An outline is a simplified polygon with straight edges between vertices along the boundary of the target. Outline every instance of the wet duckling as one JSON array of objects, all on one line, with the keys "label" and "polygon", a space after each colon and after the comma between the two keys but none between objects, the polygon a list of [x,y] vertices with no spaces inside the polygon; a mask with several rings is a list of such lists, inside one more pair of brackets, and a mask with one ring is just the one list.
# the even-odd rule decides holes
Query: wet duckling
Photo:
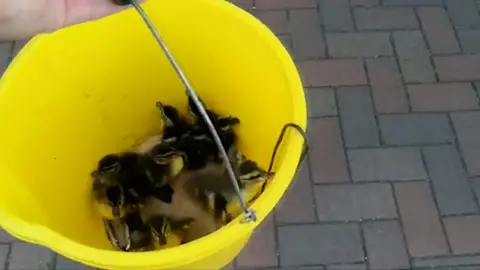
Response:
[{"label": "wet duckling", "polygon": [[160,111],[162,115],[162,119],[164,124],[163,132],[162,133],[163,141],[167,142],[171,142],[171,141],[179,138],[190,131],[191,127],[188,121],[188,119],[181,115],[179,111],[175,108],[173,106],[165,105],[161,102],[157,102],[156,105]]},{"label": "wet duckling", "polygon": [[126,204],[126,200],[124,190],[119,180],[120,169],[118,156],[114,155],[107,155],[98,162],[97,169],[91,173],[93,180],[92,188],[93,202],[95,207],[102,217],[108,220],[114,220],[122,218],[129,210]]},{"label": "wet duckling", "polygon": [[127,227],[128,231],[128,235],[130,239],[130,243],[129,248],[125,251],[148,251],[154,249],[154,240],[152,237],[152,229],[149,225],[145,224],[138,212],[134,212],[125,216],[124,221]]},{"label": "wet duckling", "polygon": [[183,241],[184,231],[187,230],[194,220],[193,218],[188,218],[181,220],[175,221],[164,216],[157,215],[150,218],[148,223],[152,229],[152,236],[155,248],[158,249],[176,246],[180,245]]},{"label": "wet duckling", "polygon": [[123,219],[111,220],[103,219],[104,226],[108,239],[114,248],[123,251],[128,251],[130,248],[130,240],[129,231],[127,226]]}]

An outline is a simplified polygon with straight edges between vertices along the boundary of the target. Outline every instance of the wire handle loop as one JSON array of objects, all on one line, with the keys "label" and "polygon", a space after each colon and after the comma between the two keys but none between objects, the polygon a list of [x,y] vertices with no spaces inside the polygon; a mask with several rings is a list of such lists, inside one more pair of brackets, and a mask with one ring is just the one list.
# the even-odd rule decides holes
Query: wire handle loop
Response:
[{"label": "wire handle loop", "polygon": [[149,18],[138,2],[137,0],[130,0],[131,5],[135,8],[145,22],[170,62],[180,79],[187,89],[188,94],[193,100],[202,117],[205,121],[216,145],[219,150],[230,179],[238,196],[242,208],[245,215],[241,223],[253,222],[257,220],[255,212],[247,207],[246,203],[242,195],[238,184],[236,175],[233,169],[231,162],[228,157],[227,153],[215,128],[205,109],[201,103],[197,95],[190,84],[184,73],[177,63],[158,32]]}]

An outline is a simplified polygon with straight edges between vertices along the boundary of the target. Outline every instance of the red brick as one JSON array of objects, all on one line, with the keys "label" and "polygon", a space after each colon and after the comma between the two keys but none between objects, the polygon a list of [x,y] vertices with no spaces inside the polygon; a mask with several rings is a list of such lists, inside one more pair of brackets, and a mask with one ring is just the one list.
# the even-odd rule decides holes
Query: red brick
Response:
[{"label": "red brick", "polygon": [[341,59],[337,60],[329,60],[305,61],[298,64],[303,77],[304,86],[338,86],[359,85],[363,85],[367,84],[366,76],[363,67],[362,61],[354,59]]},{"label": "red brick", "polygon": [[444,218],[444,222],[445,228],[452,251],[455,255],[462,254],[467,254],[480,253],[480,235],[478,231],[480,227],[480,216],[465,216],[461,217],[450,217]]},{"label": "red brick", "polygon": [[449,253],[446,241],[435,205],[433,197],[428,182],[417,182],[415,183],[401,183],[395,184],[395,192],[397,197],[399,210],[403,223],[404,231],[410,253],[412,257],[419,257],[441,255]]},{"label": "red brick", "polygon": [[314,8],[318,5],[316,0],[256,0],[255,3],[256,3],[256,7],[258,10],[267,9],[281,9],[302,8]]},{"label": "red brick", "polygon": [[423,27],[425,31],[430,48],[432,53],[454,53],[461,52],[457,41],[451,24],[449,20],[448,15],[444,9],[440,7],[426,7],[424,8],[419,8],[418,11],[421,21]]},{"label": "red brick", "polygon": [[471,84],[467,83],[435,83],[431,84],[408,85],[408,90],[413,111],[445,111],[466,110],[470,110],[479,108],[474,90]]},{"label": "red brick", "polygon": [[288,33],[287,15],[286,11],[282,11],[281,10],[277,11],[260,11],[254,14],[259,19],[271,29],[273,33],[280,34]]},{"label": "red brick", "polygon": [[370,7],[380,5],[379,0],[351,0],[351,4],[352,6],[363,7]]},{"label": "red brick", "polygon": [[439,78],[441,81],[476,80],[480,80],[480,54],[473,55],[463,55],[441,56],[434,57],[434,61]]},{"label": "red brick", "polygon": [[321,119],[312,119],[309,124],[308,131],[311,149],[310,152],[310,162],[312,173],[312,180],[316,183],[345,182],[349,181],[347,169],[346,159],[342,142],[338,118],[323,118]]},{"label": "red brick", "polygon": [[392,58],[381,58],[379,59],[367,59],[366,64],[370,80],[375,107],[378,112],[383,113],[408,112],[408,103],[398,67],[394,59]]},{"label": "red brick", "polygon": [[308,160],[305,160],[299,169],[293,183],[292,184],[282,199],[277,205],[276,210],[276,221],[280,223],[289,223],[314,222],[316,221],[315,210],[315,205],[313,197],[312,186],[309,169]]},{"label": "red brick", "polygon": [[239,267],[276,267],[278,263],[276,248],[275,232],[273,216],[271,216],[264,220],[260,226],[251,237],[247,245],[236,259],[237,265]]},{"label": "red brick", "polygon": [[311,9],[307,10],[293,10],[288,14],[290,15],[289,19],[293,48],[293,53],[296,59],[316,58],[325,56],[325,42],[322,36],[322,31],[320,25],[319,15],[317,9]]}]

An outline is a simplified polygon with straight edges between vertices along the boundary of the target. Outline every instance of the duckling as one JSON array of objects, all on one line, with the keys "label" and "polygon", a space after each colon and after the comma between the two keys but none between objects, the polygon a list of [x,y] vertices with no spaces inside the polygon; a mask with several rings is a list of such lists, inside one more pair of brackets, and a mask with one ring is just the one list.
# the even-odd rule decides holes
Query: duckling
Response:
[{"label": "duckling", "polygon": [[148,225],[144,223],[139,213],[135,212],[125,216],[124,221],[127,227],[128,231],[128,235],[130,239],[130,245],[126,251],[146,251],[154,249],[154,240],[152,237],[152,228]]},{"label": "duckling", "polygon": [[119,180],[120,170],[119,158],[115,155],[107,155],[98,162],[97,169],[91,173],[93,180],[92,188],[93,202],[95,207],[102,217],[108,220],[114,220],[122,218],[129,210],[126,204],[126,200],[124,190]]},{"label": "duckling", "polygon": [[105,230],[108,238],[113,247],[117,249],[122,251],[126,251],[130,249],[130,240],[129,231],[127,226],[123,219],[111,220],[103,219],[104,225]]},{"label": "duckling", "polygon": [[191,127],[187,119],[183,116],[180,113],[177,109],[172,106],[162,104],[160,101],[155,104],[160,111],[162,115],[162,119],[164,124],[163,132],[163,141],[167,142],[171,142],[171,141],[179,138],[190,131]]},{"label": "duckling", "polygon": [[154,240],[154,245],[156,249],[166,248],[180,245],[183,241],[183,235],[185,230],[189,228],[190,224],[195,220],[191,218],[187,218],[182,220],[174,221],[164,216],[157,215],[150,218],[148,223],[151,227],[152,231],[152,237]]}]

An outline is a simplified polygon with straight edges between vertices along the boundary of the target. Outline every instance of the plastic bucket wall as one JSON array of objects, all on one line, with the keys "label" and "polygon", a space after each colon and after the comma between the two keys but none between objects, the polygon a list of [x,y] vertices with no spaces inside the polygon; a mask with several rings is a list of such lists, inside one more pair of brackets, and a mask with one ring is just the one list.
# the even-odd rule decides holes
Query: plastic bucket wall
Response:
[{"label": "plastic bucket wall", "polygon": [[[122,253],[113,250],[107,240],[98,214],[92,209],[89,190],[91,182],[89,175],[99,158],[108,153],[122,150],[136,144],[159,131],[161,126],[159,115],[154,106],[156,101],[162,101],[186,110],[185,89],[138,14],[133,9],[101,20],[65,29],[54,34],[38,36],[25,47],[11,64],[0,83],[0,148],[3,152],[0,156],[0,225],[14,236],[27,241],[47,246],[65,256],[95,267],[121,269],[205,269],[220,268],[232,260],[243,247],[254,229],[271,211],[288,186],[296,170],[303,143],[301,136],[293,131],[287,132],[275,164],[276,175],[264,193],[252,206],[259,218],[257,223],[239,224],[239,218],[217,232],[194,242],[179,247],[147,253]],[[279,40],[261,23],[249,14],[227,2],[204,0],[150,0],[144,6],[195,89],[208,106],[221,113],[236,115],[243,121],[238,128],[241,149],[248,156],[267,168],[275,143],[284,124],[291,122],[306,127],[306,109],[302,86],[295,66]]]}]

